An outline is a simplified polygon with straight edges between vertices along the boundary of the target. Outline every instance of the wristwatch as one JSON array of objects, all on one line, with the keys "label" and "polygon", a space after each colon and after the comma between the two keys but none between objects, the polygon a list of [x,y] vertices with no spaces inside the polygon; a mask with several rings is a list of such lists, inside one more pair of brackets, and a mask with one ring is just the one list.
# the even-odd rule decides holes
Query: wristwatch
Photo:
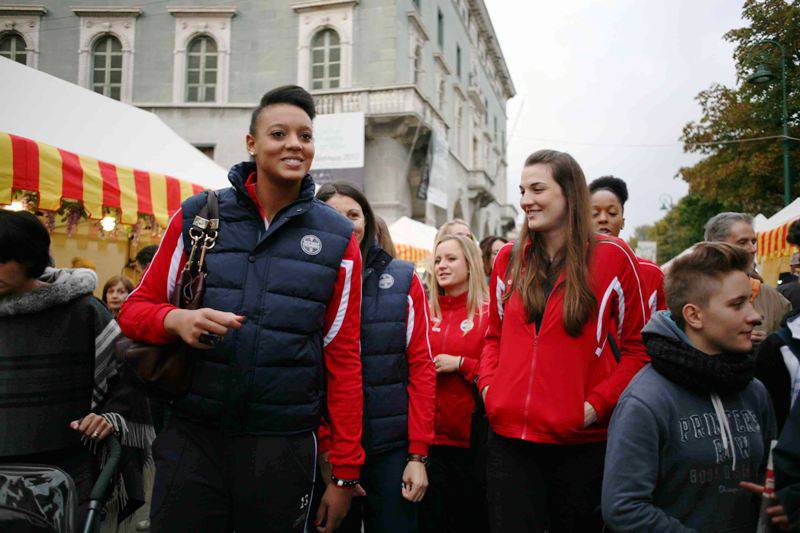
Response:
[{"label": "wristwatch", "polygon": [[420,462],[427,467],[428,463],[428,457],[420,454],[409,454],[407,458],[407,462],[411,462],[413,461]]},{"label": "wristwatch", "polygon": [[338,487],[343,488],[349,488],[354,487],[359,484],[359,479],[341,479],[332,474],[331,477],[332,482]]}]

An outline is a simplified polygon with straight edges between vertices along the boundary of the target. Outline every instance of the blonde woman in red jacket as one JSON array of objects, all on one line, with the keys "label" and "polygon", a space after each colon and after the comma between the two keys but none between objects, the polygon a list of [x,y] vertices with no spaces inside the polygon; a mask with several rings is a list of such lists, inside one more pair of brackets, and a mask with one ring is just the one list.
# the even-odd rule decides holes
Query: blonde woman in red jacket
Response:
[{"label": "blonde woman in red jacket", "polygon": [[[588,190],[582,169],[569,154],[543,149],[527,158],[519,185],[524,220],[517,245],[506,245],[497,256],[490,282],[490,309],[489,324],[479,368],[479,382],[491,428],[488,447],[487,482],[491,531],[507,533],[535,531],[601,531],[602,520],[597,509],[599,505],[608,421],[621,392],[647,360],[640,334],[645,313],[636,258],[622,239],[593,234]],[[617,364],[607,340],[612,330],[619,341],[621,357]]]},{"label": "blonde woman in red jacket", "polygon": [[475,457],[470,448],[471,418],[476,405],[473,391],[488,318],[488,289],[483,272],[480,252],[472,238],[452,234],[441,237],[434,249],[434,262],[429,297],[431,312],[429,336],[437,374],[435,429],[434,444],[431,448],[429,470],[430,484],[421,515],[421,532],[439,533],[488,530],[488,523],[485,492],[475,473]]}]

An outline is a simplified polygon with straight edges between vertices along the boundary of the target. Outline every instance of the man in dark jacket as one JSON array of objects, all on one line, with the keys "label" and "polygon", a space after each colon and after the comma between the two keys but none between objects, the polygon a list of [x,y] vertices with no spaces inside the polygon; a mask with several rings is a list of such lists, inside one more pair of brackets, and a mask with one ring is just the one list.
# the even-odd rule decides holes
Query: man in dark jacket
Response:
[{"label": "man in dark jacket", "polygon": [[758,520],[757,503],[739,482],[760,482],[763,478],[770,443],[775,434],[773,413],[767,391],[753,376],[751,333],[760,318],[750,302],[748,254],[737,247],[722,243],[699,243],[692,252],[675,260],[664,285],[669,311],[656,312],[642,333],[652,363],[639,372],[622,395],[611,420],[603,481],[602,512],[607,525],[615,532],[753,531]]}]

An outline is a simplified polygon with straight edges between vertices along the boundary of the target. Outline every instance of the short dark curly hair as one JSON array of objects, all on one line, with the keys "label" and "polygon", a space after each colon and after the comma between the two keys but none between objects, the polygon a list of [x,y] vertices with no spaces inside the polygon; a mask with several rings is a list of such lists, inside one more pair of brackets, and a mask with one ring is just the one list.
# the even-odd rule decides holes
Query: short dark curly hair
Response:
[{"label": "short dark curly hair", "polygon": [[252,112],[249,130],[251,135],[256,135],[256,126],[257,120],[262,110],[271,105],[284,104],[294,105],[305,111],[309,118],[313,121],[316,115],[314,100],[310,93],[301,87],[294,85],[287,85],[275,88],[263,95],[258,106]]},{"label": "short dark curly hair", "polygon": [[0,210],[0,263],[5,263],[13,261],[24,265],[27,278],[38,278],[51,263],[49,249],[51,241],[48,231],[42,222],[34,215],[25,211],[16,212],[7,210]]},{"label": "short dark curly hair", "polygon": [[610,175],[598,178],[592,181],[589,185],[590,194],[592,194],[599,190],[607,190],[617,196],[623,208],[629,197],[627,186],[624,180]]}]

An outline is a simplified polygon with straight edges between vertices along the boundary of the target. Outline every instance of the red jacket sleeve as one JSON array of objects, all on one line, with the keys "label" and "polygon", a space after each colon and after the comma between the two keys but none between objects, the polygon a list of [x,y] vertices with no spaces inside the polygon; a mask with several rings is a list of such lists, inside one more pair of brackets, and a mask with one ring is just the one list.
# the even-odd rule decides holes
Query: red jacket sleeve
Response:
[{"label": "red jacket sleeve", "polygon": [[463,357],[459,368],[459,372],[466,381],[470,384],[474,380],[478,373],[479,363],[479,359]]},{"label": "red jacket sleeve", "polygon": [[478,385],[481,392],[490,385],[498,364],[500,337],[502,329],[503,294],[506,288],[503,281],[510,259],[513,243],[508,243],[500,251],[495,260],[489,284],[490,299],[488,325],[485,336],[483,348],[480,359]]},{"label": "red jacket sleeve", "polygon": [[[645,350],[641,335],[641,331],[644,326],[644,319],[647,313],[641,287],[641,279],[638,262],[629,247],[622,240],[616,239],[612,242],[600,244],[597,246],[614,246],[618,248],[621,260],[616,264],[616,275],[622,288],[622,302],[616,297],[616,304],[623,303],[623,309],[616,323],[622,323],[622,328],[618,335],[621,355],[620,360],[614,372],[591,391],[586,400],[593,406],[600,420],[608,418],[616,404],[620,395],[633,377],[649,360]],[[614,305],[611,309],[618,309],[620,305]]]},{"label": "red jacket sleeve", "polygon": [[330,426],[330,450],[328,460],[333,466],[333,474],[342,479],[354,479],[359,477],[359,470],[364,461],[364,453],[361,445],[363,404],[362,375],[360,355],[360,325],[362,278],[362,261],[357,239],[353,236],[344,254],[335,286],[325,317],[324,360],[326,371],[328,413]]},{"label": "red jacket sleeve", "polygon": [[119,325],[124,335],[132,339],[153,344],[167,344],[175,339],[164,330],[164,320],[167,314],[175,308],[170,302],[176,284],[187,258],[184,252],[182,233],[182,213],[180,208],[171,218],[155,255],[140,283],[131,293],[123,305],[118,318]]},{"label": "red jacket sleeve", "polygon": [[643,296],[647,313],[645,322],[657,311],[666,309],[666,303],[664,291],[664,274],[658,265],[649,261],[640,259],[639,263],[643,292]]},{"label": "red jacket sleeve", "polygon": [[408,428],[409,444],[409,453],[427,455],[429,447],[433,442],[434,434],[436,379],[435,366],[432,359],[428,334],[429,323],[428,318],[428,305],[425,291],[418,276],[414,274],[408,297],[407,346],[406,350],[409,372],[409,382],[407,387],[409,402]]}]

